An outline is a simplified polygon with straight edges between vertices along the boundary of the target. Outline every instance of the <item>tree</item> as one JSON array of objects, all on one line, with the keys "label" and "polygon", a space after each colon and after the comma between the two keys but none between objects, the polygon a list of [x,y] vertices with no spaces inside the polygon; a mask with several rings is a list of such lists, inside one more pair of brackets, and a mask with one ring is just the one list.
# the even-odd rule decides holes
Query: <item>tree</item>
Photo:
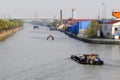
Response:
[{"label": "tree", "polygon": [[23,27],[24,21],[20,19],[15,19],[15,20],[20,28],[22,25]]},{"label": "tree", "polygon": [[52,26],[57,27],[60,23],[61,22],[57,19],[55,19],[52,24]]},{"label": "tree", "polygon": [[4,30],[13,29],[14,28],[23,26],[23,21],[21,20],[16,19],[8,20],[4,20],[0,19],[0,32]]},{"label": "tree", "polygon": [[96,38],[97,36],[97,30],[99,29],[100,25],[98,21],[94,20],[95,21],[92,21],[90,25],[86,31],[85,32],[85,36],[88,38]]},{"label": "tree", "polygon": [[4,30],[5,26],[4,20],[0,19],[0,31]]}]

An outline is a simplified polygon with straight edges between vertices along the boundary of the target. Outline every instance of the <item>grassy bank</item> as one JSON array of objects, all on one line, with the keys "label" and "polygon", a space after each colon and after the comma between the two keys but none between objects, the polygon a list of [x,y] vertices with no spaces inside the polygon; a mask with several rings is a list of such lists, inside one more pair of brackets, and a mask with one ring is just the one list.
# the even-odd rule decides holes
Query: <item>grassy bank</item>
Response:
[{"label": "grassy bank", "polygon": [[23,27],[18,27],[14,29],[7,30],[0,32],[0,41],[4,40],[5,39],[9,36],[16,32],[17,31],[23,29]]}]

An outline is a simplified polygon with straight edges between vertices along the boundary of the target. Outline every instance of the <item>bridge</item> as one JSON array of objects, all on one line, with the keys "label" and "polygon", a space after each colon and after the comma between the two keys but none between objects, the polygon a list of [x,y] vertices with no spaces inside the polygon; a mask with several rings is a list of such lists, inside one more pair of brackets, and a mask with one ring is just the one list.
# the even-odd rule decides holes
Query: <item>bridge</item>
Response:
[{"label": "bridge", "polygon": [[41,25],[45,26],[49,24],[55,20],[54,18],[15,18],[17,19],[21,19],[26,23],[30,23],[34,25]]}]

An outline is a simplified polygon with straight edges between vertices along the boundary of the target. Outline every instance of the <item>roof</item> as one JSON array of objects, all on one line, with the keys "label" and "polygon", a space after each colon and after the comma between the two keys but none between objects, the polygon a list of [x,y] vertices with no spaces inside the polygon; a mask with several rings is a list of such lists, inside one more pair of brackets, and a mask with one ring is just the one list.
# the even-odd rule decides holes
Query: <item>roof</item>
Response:
[{"label": "roof", "polygon": [[97,19],[89,18],[74,18],[76,19],[72,18],[69,18],[68,21],[77,21],[75,22],[82,21],[86,21],[95,20]]},{"label": "roof", "polygon": [[113,21],[105,22],[105,24],[113,24],[119,22],[120,22],[120,20],[111,20]]},{"label": "roof", "polygon": [[72,18],[68,18],[70,19],[63,19],[69,21],[66,23],[70,24],[73,23],[71,24],[75,24],[80,21],[91,21],[96,19],[88,18],[74,18],[76,19]]}]

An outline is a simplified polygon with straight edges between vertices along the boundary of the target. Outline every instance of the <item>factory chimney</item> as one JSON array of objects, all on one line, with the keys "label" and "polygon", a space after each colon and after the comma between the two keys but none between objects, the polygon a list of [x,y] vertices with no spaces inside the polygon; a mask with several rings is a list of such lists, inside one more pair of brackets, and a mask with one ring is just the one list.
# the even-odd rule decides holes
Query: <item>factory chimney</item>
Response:
[{"label": "factory chimney", "polygon": [[72,10],[72,18],[76,18],[76,9],[74,7]]},{"label": "factory chimney", "polygon": [[60,10],[60,24],[64,23],[61,21],[63,21],[62,18],[62,10]]}]

